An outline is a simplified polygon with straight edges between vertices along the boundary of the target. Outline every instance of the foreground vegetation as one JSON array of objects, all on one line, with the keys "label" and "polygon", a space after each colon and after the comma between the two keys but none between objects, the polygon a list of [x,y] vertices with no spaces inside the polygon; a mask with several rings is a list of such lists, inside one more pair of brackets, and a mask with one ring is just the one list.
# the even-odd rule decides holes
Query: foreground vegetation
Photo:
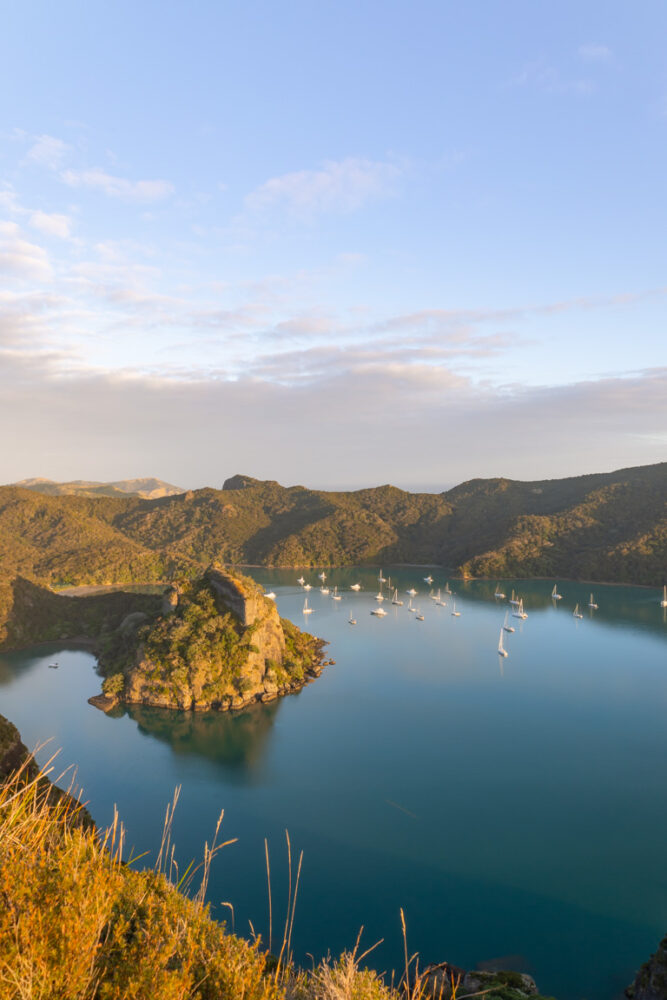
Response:
[{"label": "foreground vegetation", "polygon": [[[325,959],[306,972],[295,967],[289,951],[296,898],[296,878],[277,957],[269,954],[260,938],[248,943],[214,920],[204,899],[211,862],[221,846],[216,839],[205,850],[202,864],[181,874],[172,858],[169,811],[155,868],[139,870],[137,863],[123,861],[123,829],[118,819],[104,833],[81,821],[80,805],[70,797],[50,798],[45,774],[35,775],[33,762],[28,756],[0,785],[0,982],[0,1000],[177,1000],[422,1000],[461,996],[466,992],[464,975],[454,970],[420,975],[414,961],[408,961],[410,973],[402,980],[387,978],[364,966],[358,947],[336,959]],[[527,991],[540,1000],[517,973],[497,973],[483,977],[484,995],[491,1000],[525,1000]],[[0,715],[0,746],[9,724]]]}]

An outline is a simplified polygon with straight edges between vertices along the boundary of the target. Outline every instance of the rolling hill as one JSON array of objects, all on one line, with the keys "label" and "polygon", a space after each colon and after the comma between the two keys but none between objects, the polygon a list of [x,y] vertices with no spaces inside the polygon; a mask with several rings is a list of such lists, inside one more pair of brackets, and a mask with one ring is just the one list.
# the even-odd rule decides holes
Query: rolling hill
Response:
[{"label": "rolling hill", "polygon": [[6,588],[18,575],[50,586],[164,580],[197,573],[212,562],[291,567],[407,563],[440,564],[465,576],[574,578],[661,586],[667,577],[667,462],[656,465],[566,479],[524,482],[505,479],[473,480],[440,494],[412,494],[388,485],[351,492],[325,492],[237,475],[226,481],[222,490],[206,489],[148,500],[135,495],[110,496],[50,495],[19,487],[0,487],[0,551],[5,611],[11,601]]}]

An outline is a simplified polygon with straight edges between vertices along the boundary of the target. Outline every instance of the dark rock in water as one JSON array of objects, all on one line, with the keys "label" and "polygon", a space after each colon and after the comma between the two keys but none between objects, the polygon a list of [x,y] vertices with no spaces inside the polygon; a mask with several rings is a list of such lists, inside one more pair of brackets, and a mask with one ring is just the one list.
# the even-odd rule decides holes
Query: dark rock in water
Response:
[{"label": "dark rock in water", "polygon": [[634,1000],[667,1000],[667,936],[664,937],[656,952],[639,970],[633,984],[626,989],[626,996]]},{"label": "dark rock in water", "polygon": [[88,700],[89,704],[107,713],[116,708],[119,703],[118,698],[103,694],[91,696]]},{"label": "dark rock in water", "polygon": [[534,979],[528,974],[509,970],[479,971],[468,972],[447,962],[427,966],[421,974],[419,982],[423,992],[418,995],[428,998],[434,997],[438,1000],[449,1000],[455,994],[464,996],[479,994],[490,1000],[519,1000],[523,997],[540,1000],[540,995]]}]

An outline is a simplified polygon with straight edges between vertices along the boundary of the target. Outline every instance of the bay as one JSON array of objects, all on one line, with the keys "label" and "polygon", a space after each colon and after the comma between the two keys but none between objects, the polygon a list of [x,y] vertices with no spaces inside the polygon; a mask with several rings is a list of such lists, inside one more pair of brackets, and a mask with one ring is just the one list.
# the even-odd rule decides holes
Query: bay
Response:
[{"label": "bay", "polygon": [[[561,602],[550,601],[552,581],[502,581],[503,591],[519,590],[529,618],[509,618],[517,632],[505,634],[506,660],[496,650],[507,603],[493,599],[495,581],[450,582],[456,594],[441,608],[428,596],[427,569],[386,567],[405,604],[376,619],[377,570],[328,570],[327,583],[342,591],[340,603],[319,593],[315,571],[309,573],[312,616],[302,616],[304,594],[293,571],[251,570],[257,580],[276,592],[279,613],[326,639],[335,664],[297,695],[235,715],[178,713],[138,707],[107,717],[85,702],[99,687],[91,654],[52,645],[0,656],[0,712],[16,723],[29,747],[51,739],[37,754],[42,762],[58,747],[57,768],[73,764],[94,819],[104,827],[117,805],[135,853],[158,849],[166,804],[182,786],[173,832],[181,867],[201,854],[224,807],[223,837],[238,839],[217,857],[208,891],[214,912],[241,933],[269,936],[264,837],[269,843],[274,917],[272,948],[280,947],[288,881],[285,829],[289,831],[293,861],[304,851],[293,937],[296,960],[352,947],[362,924],[364,946],[384,939],[368,961],[382,969],[401,967],[400,907],[406,914],[409,947],[425,962],[447,960],[469,968],[496,960],[534,974],[542,991],[565,1000],[618,996],[667,930],[667,878],[664,855],[667,820],[667,623],[657,590],[594,585],[598,611],[587,608],[591,585],[560,582]],[[406,610],[412,585],[424,622]],[[444,575],[432,568],[434,589],[445,585]],[[348,588],[358,580],[364,587],[358,594]],[[572,618],[577,601],[585,617]]]}]

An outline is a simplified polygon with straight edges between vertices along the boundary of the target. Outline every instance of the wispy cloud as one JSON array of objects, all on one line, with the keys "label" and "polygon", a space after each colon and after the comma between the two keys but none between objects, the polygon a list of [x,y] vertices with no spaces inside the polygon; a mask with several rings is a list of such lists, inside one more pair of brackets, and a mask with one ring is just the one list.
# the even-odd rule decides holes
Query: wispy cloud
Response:
[{"label": "wispy cloud", "polygon": [[78,170],[70,169],[62,172],[60,176],[65,183],[74,188],[86,188],[99,191],[110,197],[129,202],[150,203],[163,200],[171,196],[174,192],[174,186],[168,181],[162,179],[133,181],[110,174],[102,168],[95,167],[90,169]]},{"label": "wispy cloud", "polygon": [[246,197],[246,208],[253,212],[260,212],[273,208],[283,208],[301,217],[310,217],[324,213],[335,212],[347,213],[357,210],[370,201],[393,194],[402,169],[397,163],[355,158],[348,158],[338,161],[326,161],[319,170],[302,170],[271,178]]},{"label": "wispy cloud", "polygon": [[579,46],[577,52],[580,58],[586,62],[607,62],[612,58],[613,54],[611,49],[607,45],[596,43],[589,43]]},{"label": "wispy cloud", "polygon": [[26,160],[51,170],[55,170],[59,168],[64,160],[70,148],[67,143],[58,138],[48,135],[42,135],[35,138],[26,155]]},{"label": "wispy cloud", "polygon": [[48,235],[56,236],[65,239],[69,238],[71,234],[71,220],[68,216],[58,213],[46,213],[42,211],[37,211],[32,213],[29,219],[29,225],[34,228]]},{"label": "wispy cloud", "polygon": [[551,64],[540,58],[526,64],[522,70],[511,82],[516,86],[532,88],[551,94],[559,94],[585,97],[591,95],[596,88],[595,82],[587,77],[569,77],[565,75]]},{"label": "wispy cloud", "polygon": [[13,222],[0,222],[0,273],[26,279],[50,282],[52,278],[52,270],[48,255],[42,247],[30,242],[24,238],[18,225]]}]

